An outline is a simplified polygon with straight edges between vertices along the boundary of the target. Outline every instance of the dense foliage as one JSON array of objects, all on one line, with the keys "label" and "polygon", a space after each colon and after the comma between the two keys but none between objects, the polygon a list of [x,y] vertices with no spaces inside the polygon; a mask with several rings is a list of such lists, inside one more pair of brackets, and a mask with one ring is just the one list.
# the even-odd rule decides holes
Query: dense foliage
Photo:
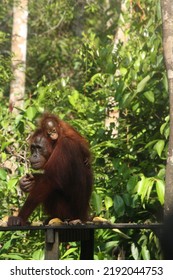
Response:
[{"label": "dense foliage", "polygon": [[[8,111],[8,96],[11,77],[10,66],[10,40],[11,24],[9,15],[12,9],[11,1],[1,0],[0,20],[3,17],[0,39],[1,48],[0,57],[0,77],[2,81],[0,88],[1,105],[0,110],[0,136],[1,150],[0,187],[1,218],[16,211],[15,207],[20,207],[24,200],[17,187],[18,178],[29,170],[28,159],[28,148],[26,144],[26,139],[35,126],[35,122],[40,113],[46,110],[50,110],[69,122],[88,138],[93,155],[93,165],[95,177],[95,181],[91,203],[91,213],[105,218],[113,222],[129,222],[144,223],[160,221],[162,217],[162,209],[164,201],[164,185],[166,150],[169,131],[167,84],[162,52],[161,17],[159,2],[155,3],[151,0],[133,1],[130,7],[131,1],[126,1],[126,10],[120,12],[120,1],[93,0],[89,1],[70,1],[66,0],[50,1],[43,0],[29,1],[29,22],[26,94],[25,106],[16,117]],[[112,259],[112,249],[118,246],[126,250],[126,259],[160,259],[159,243],[153,232],[143,230],[139,231],[129,230],[118,231],[100,230],[95,235],[95,259]],[[44,239],[42,233],[0,233],[1,241],[1,259],[39,259],[43,257]],[[62,247],[62,258],[75,259],[79,257],[77,243],[72,243]],[[114,39],[118,26],[123,26],[128,39],[126,43],[119,43],[115,48]],[[118,112],[119,116],[117,123],[111,123],[109,128],[105,127],[105,120],[109,111]],[[40,207],[33,215],[33,220],[42,220],[44,216]],[[112,135],[116,125],[117,135]]]}]

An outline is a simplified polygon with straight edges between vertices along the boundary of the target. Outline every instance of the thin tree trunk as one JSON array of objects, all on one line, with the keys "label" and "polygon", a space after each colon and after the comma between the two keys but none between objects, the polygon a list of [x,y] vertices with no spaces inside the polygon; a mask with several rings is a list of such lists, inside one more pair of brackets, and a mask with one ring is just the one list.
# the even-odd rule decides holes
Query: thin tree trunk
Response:
[{"label": "thin tree trunk", "polygon": [[[121,42],[122,43],[125,45],[128,41],[129,38],[127,34],[126,33],[126,29],[127,31],[130,27],[130,21],[132,14],[132,7],[131,2],[129,8],[127,8],[127,2],[129,2],[129,0],[121,0],[120,3],[120,12],[118,26],[114,40],[113,53],[116,53],[118,44]],[[129,15],[129,21],[124,22],[123,17],[124,14]],[[119,4],[119,1],[118,2]]]},{"label": "thin tree trunk", "polygon": [[76,1],[75,7],[75,11],[74,15],[75,15],[72,26],[72,30],[74,31],[75,35],[80,37],[81,36],[82,36],[83,27],[84,23],[84,13],[86,2],[86,0],[80,0]]},{"label": "thin tree trunk", "polygon": [[[119,18],[117,31],[116,32],[114,40],[114,44],[112,53],[116,54],[116,53],[118,49],[118,45],[121,41],[124,45],[128,42],[129,37],[126,35],[126,30],[130,28],[130,21],[132,12],[131,5],[130,3],[130,8],[128,11],[127,4],[128,0],[117,0],[117,5],[119,6],[120,12]],[[111,126],[111,124],[114,124],[114,128],[112,130],[112,138],[116,138],[118,134],[119,116],[118,104],[114,99],[114,97],[109,97],[108,103],[108,107],[106,110],[106,112],[105,127],[109,130]],[[129,21],[123,24],[121,23],[124,22],[122,18],[124,14],[129,14]],[[120,71],[121,70],[117,69],[115,75],[116,76],[120,76]],[[108,8],[110,4],[108,0],[107,3],[106,1]],[[114,108],[117,107],[117,109]]]},{"label": "thin tree trunk", "polygon": [[9,104],[10,111],[17,112],[17,109],[13,109],[16,108],[23,108],[24,101],[25,87],[25,80],[26,58],[27,35],[27,29],[28,7],[28,0],[14,0],[13,13],[13,21],[12,40],[12,44],[11,48],[12,54],[12,64],[13,80],[11,81],[10,90],[10,106]]},{"label": "thin tree trunk", "polygon": [[170,111],[170,131],[169,142],[168,153],[166,169],[166,182],[165,199],[164,214],[167,215],[172,211],[173,211],[173,1],[171,0],[161,0],[162,15],[163,27],[163,46],[165,62],[167,73],[168,82]]}]

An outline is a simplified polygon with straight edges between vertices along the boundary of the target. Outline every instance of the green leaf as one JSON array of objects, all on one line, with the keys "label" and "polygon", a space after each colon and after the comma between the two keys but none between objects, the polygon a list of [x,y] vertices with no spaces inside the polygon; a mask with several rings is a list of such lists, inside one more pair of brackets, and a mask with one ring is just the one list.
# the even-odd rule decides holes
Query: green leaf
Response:
[{"label": "green leaf", "polygon": [[156,150],[159,156],[160,158],[165,145],[165,141],[164,140],[160,140],[155,144],[154,149],[155,150]]},{"label": "green leaf", "polygon": [[7,173],[5,169],[1,168],[0,169],[0,179],[4,180],[4,182],[7,178]]},{"label": "green leaf", "polygon": [[93,83],[97,82],[101,82],[102,81],[102,77],[101,73],[96,73],[98,74],[93,75],[91,79],[91,83],[95,84]]},{"label": "green leaf", "polygon": [[150,253],[146,246],[142,246],[142,251],[141,249],[142,256],[144,260],[150,260]]},{"label": "green leaf", "polygon": [[126,239],[130,239],[132,238],[120,230],[118,229],[114,229],[111,231],[113,231],[117,233],[122,237]]},{"label": "green leaf", "polygon": [[34,260],[43,260],[44,254],[43,250],[41,249],[36,250],[33,254],[32,257]]},{"label": "green leaf", "polygon": [[151,141],[150,141],[145,145],[145,149],[151,146],[153,147],[153,145],[159,140],[153,140]]},{"label": "green leaf", "polygon": [[24,259],[20,256],[16,254],[10,253],[7,254],[3,253],[5,254],[1,254],[1,259],[5,259],[16,260],[22,260]]},{"label": "green leaf", "polygon": [[68,99],[70,103],[73,107],[76,107],[76,103],[80,102],[79,99],[79,92],[75,90],[74,90],[72,94],[68,96]]},{"label": "green leaf", "polygon": [[164,204],[164,200],[165,190],[165,185],[163,181],[158,179],[157,178],[156,185],[156,189],[159,201],[161,204],[162,206]]},{"label": "green leaf", "polygon": [[7,142],[2,142],[1,147],[2,151],[4,151],[6,147],[7,147],[13,142],[11,141]]},{"label": "green leaf", "polygon": [[94,209],[96,212],[96,214],[100,214],[100,213],[102,209],[102,199],[100,195],[95,192],[93,192],[92,195],[92,200]]},{"label": "green leaf", "polygon": [[154,183],[154,179],[152,178],[147,178],[143,175],[142,174],[141,179],[137,184],[136,189],[137,187],[137,192],[141,197],[141,201],[143,202],[145,198],[148,200],[152,189]]},{"label": "green leaf", "polygon": [[11,241],[11,239],[6,242],[5,243],[2,248],[4,250],[8,250],[11,246],[12,239]]},{"label": "green leaf", "polygon": [[34,119],[37,113],[37,111],[36,107],[32,106],[31,106],[27,108],[26,113],[27,118],[31,121]]},{"label": "green leaf", "polygon": [[170,127],[169,126],[170,117],[168,115],[165,119],[165,122],[161,125],[160,129],[160,133],[165,136],[166,140],[168,138],[169,134]]},{"label": "green leaf", "polygon": [[125,76],[128,71],[127,68],[121,67],[120,70],[121,75],[124,76]]},{"label": "green leaf", "polygon": [[141,194],[141,201],[143,202],[146,197],[148,192],[148,188],[150,185],[149,186],[150,180],[149,178],[145,178],[142,191]]},{"label": "green leaf", "polygon": [[168,92],[168,81],[166,73],[163,73],[163,82],[165,89],[166,92]]},{"label": "green leaf", "polygon": [[167,123],[163,123],[160,128],[160,133],[163,135],[165,127],[167,126]]},{"label": "green leaf", "polygon": [[115,213],[119,216],[117,217],[123,216],[125,211],[125,207],[124,202],[121,196],[119,195],[115,195],[114,200],[114,207]]},{"label": "green leaf", "polygon": [[144,93],[144,95],[149,102],[154,103],[155,99],[154,94],[152,91],[148,91]]},{"label": "green leaf", "polygon": [[18,182],[18,178],[12,178],[8,181],[8,185],[7,183],[9,189],[13,189],[16,185]]},{"label": "green leaf", "polygon": [[132,199],[132,198],[131,194],[127,193],[125,193],[123,194],[123,198],[125,205],[126,205],[130,207],[131,207]]},{"label": "green leaf", "polygon": [[138,84],[137,89],[137,93],[142,92],[144,89],[147,83],[150,79],[151,77],[148,75]]},{"label": "green leaf", "polygon": [[149,185],[147,191],[146,197],[147,201],[149,201],[150,195],[151,192],[153,187],[154,181],[155,180],[151,178],[149,181]]},{"label": "green leaf", "polygon": [[114,241],[116,240],[112,241],[106,242],[105,247],[106,251],[110,251],[111,250],[115,247],[118,246],[119,242],[118,240]]},{"label": "green leaf", "polygon": [[71,249],[67,250],[61,258],[62,259],[63,259],[73,253],[78,249],[76,248],[69,248]]},{"label": "green leaf", "polygon": [[127,184],[127,190],[129,193],[133,193],[136,185],[138,181],[138,176],[132,176],[129,180]]},{"label": "green leaf", "polygon": [[131,252],[134,259],[137,260],[139,259],[139,255],[138,248],[136,247],[134,243],[132,243],[131,246]]},{"label": "green leaf", "polygon": [[141,179],[137,184],[135,188],[138,194],[141,195],[145,186],[145,176],[143,175],[141,175]]},{"label": "green leaf", "polygon": [[106,209],[107,210],[113,206],[113,201],[111,197],[107,196],[106,196],[104,201]]}]

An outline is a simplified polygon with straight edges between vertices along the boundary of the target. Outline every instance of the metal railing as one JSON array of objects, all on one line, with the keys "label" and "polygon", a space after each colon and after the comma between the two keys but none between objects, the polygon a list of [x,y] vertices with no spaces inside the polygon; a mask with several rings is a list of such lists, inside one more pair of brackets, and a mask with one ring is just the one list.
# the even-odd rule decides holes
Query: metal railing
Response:
[{"label": "metal railing", "polygon": [[71,224],[65,224],[67,223],[56,225],[44,225],[36,226],[32,225],[20,226],[0,226],[0,231],[12,231],[41,230],[45,231],[45,259],[48,260],[58,259],[60,254],[59,250],[59,246],[60,242],[64,242],[79,241],[81,242],[81,248],[80,259],[86,260],[89,259],[93,259],[94,251],[94,231],[98,229],[134,229],[139,230],[143,229],[152,230],[159,238],[163,224],[161,223],[144,224],[130,223],[120,223],[98,222],[86,222],[88,223],[75,224],[77,225]]}]

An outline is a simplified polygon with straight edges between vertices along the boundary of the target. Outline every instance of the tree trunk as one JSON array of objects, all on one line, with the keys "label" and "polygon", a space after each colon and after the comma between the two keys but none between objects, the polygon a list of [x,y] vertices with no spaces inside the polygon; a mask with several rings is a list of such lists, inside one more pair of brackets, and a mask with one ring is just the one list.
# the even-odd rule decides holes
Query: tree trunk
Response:
[{"label": "tree trunk", "polygon": [[17,114],[17,108],[23,108],[24,101],[25,85],[25,78],[26,60],[26,56],[27,34],[27,29],[28,7],[28,0],[14,0],[13,13],[13,21],[12,40],[12,44],[11,48],[12,54],[12,64],[13,80],[11,81],[10,90],[10,106],[9,104],[10,111],[16,112]]},{"label": "tree trunk", "polygon": [[170,111],[170,131],[169,142],[168,153],[166,169],[166,182],[165,199],[164,214],[167,215],[172,211],[173,211],[173,1],[171,0],[161,0],[162,15],[163,27],[163,46],[164,56],[167,73],[168,83]]},{"label": "tree trunk", "polygon": [[[120,12],[118,26],[114,40],[113,53],[116,53],[118,44],[121,42],[121,43],[126,44],[128,41],[128,35],[126,33],[126,29],[127,31],[130,27],[130,21],[132,14],[132,6],[131,2],[129,8],[127,8],[127,2],[130,2],[126,0],[121,0],[120,3]],[[124,22],[123,16],[124,14],[129,15],[129,21]],[[119,4],[119,1],[118,2]]]},{"label": "tree trunk", "polygon": [[86,2],[86,0],[79,0],[77,1],[76,2],[75,7],[74,18],[72,26],[72,30],[74,31],[75,35],[81,37],[82,35],[83,28],[84,22],[84,13]]},{"label": "tree trunk", "polygon": [[[130,0],[119,0],[117,1],[117,5],[119,8],[119,16],[118,27],[115,36],[114,40],[114,44],[112,52],[115,55],[118,50],[118,44],[121,42],[124,46],[128,41],[128,37],[126,34],[126,30],[130,28],[130,21],[132,13],[131,4],[130,2],[130,9],[127,8],[127,2]],[[109,97],[108,103],[108,107],[106,110],[106,114],[105,127],[109,130],[111,126],[111,124],[114,124],[114,128],[112,130],[112,138],[116,138],[118,134],[119,116],[118,104],[114,99],[114,97]],[[123,24],[124,20],[122,20],[124,14],[128,14],[129,16],[129,21]],[[115,75],[116,76],[120,76],[120,71],[121,70],[117,69]],[[108,0],[107,3],[108,8],[110,4]],[[114,108],[117,107],[117,109]]]}]

